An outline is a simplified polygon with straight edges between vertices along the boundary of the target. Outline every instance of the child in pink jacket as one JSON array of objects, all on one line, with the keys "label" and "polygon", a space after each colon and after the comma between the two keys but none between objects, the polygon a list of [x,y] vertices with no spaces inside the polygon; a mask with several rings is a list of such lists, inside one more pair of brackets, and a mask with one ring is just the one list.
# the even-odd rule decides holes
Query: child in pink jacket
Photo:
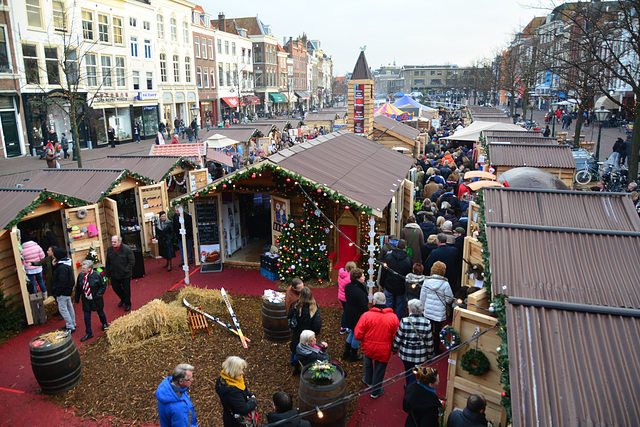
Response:
[{"label": "child in pink jacket", "polygon": [[27,275],[33,287],[30,293],[34,293],[38,290],[36,288],[38,284],[41,292],[47,292],[43,278],[42,273],[43,270],[41,266],[34,266],[30,264],[39,261],[46,257],[42,249],[34,240],[29,240],[22,243],[22,253],[26,266],[25,266]]},{"label": "child in pink jacket", "polygon": [[350,271],[356,267],[355,262],[351,261],[344,266],[346,267],[339,269],[338,284],[338,298],[341,303],[343,307],[343,314],[341,320],[341,325],[340,334],[344,334],[352,331],[346,327],[344,309],[346,301],[345,292],[345,287],[350,281]]}]

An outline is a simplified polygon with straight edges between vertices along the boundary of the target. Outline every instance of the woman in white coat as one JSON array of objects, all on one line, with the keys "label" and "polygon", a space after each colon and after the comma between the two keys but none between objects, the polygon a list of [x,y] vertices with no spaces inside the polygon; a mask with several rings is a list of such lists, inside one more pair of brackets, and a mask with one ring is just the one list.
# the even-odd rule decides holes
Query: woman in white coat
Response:
[{"label": "woman in white coat", "polygon": [[[439,335],[442,328],[443,321],[447,318],[446,312],[446,307],[453,302],[454,297],[449,283],[445,277],[446,269],[446,265],[440,261],[436,261],[431,268],[431,275],[426,278],[423,282],[420,294],[420,300],[424,308],[424,316],[431,321],[434,339],[437,344],[439,341]],[[440,353],[439,347],[436,343],[436,354]]]}]

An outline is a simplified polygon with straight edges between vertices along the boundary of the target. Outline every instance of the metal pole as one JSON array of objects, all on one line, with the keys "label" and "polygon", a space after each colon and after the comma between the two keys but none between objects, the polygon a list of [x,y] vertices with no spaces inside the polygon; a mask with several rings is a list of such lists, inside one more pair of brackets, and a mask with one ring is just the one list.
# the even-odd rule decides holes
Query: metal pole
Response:
[{"label": "metal pole", "polygon": [[553,139],[555,136],[555,124],[556,118],[555,114],[552,114],[552,133],[551,135]]},{"label": "metal pole", "polygon": [[189,272],[188,251],[186,235],[184,209],[182,206],[178,206],[177,213],[179,216],[180,229],[179,231],[182,244],[183,251],[182,252],[183,256],[182,260],[183,264],[183,268],[185,276],[185,284],[188,285],[190,284],[189,277]]},{"label": "metal pole", "polygon": [[602,126],[602,121],[600,121],[599,124],[599,130],[595,156],[597,162],[601,161],[600,160],[599,156],[600,154],[601,134]]}]

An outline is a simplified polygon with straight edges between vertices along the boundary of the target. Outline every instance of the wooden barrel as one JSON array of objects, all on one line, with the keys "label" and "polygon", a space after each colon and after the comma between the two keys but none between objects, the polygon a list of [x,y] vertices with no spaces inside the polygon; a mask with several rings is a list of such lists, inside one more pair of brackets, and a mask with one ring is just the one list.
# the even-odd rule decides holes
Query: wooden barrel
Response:
[{"label": "wooden barrel", "polygon": [[291,331],[288,326],[287,312],[286,312],[284,302],[280,303],[275,303],[263,298],[262,315],[262,322],[265,340],[266,339],[273,342],[281,343],[285,343],[291,340]]},{"label": "wooden barrel", "polygon": [[[303,368],[300,377],[298,404],[300,412],[305,412],[338,400],[347,395],[347,387],[344,378],[344,371],[339,365],[334,373],[333,383],[325,385],[320,385],[312,383],[308,378],[310,375],[306,373],[313,364],[309,364]],[[327,409],[322,409],[323,417],[319,418],[316,412],[304,418],[310,421],[312,426],[330,426],[343,427],[345,424],[347,408],[347,400],[340,404]]]},{"label": "wooden barrel", "polygon": [[[70,334],[67,334],[62,340],[58,341],[54,338],[49,340],[45,339],[41,336],[35,338],[30,341],[30,356],[33,373],[43,392],[47,394],[56,394],[64,392],[71,389],[77,385],[81,378],[81,362],[77,347]],[[65,334],[62,331],[58,334]]]}]

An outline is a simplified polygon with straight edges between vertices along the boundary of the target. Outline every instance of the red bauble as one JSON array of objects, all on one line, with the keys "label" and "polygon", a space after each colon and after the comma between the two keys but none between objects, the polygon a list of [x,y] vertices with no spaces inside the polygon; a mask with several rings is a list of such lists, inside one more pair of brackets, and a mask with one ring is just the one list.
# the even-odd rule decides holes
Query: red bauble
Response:
[{"label": "red bauble", "polygon": [[317,189],[317,193],[322,193],[322,189]]},{"label": "red bauble", "polygon": [[197,198],[201,195],[198,193],[196,193],[195,196]]},{"label": "red bauble", "polygon": [[345,210],[349,210],[351,208],[349,206],[345,206]]},{"label": "red bauble", "polygon": [[290,182],[291,181],[289,177],[288,179],[287,177],[286,182]]},{"label": "red bauble", "polygon": [[309,262],[309,259],[307,258],[306,257],[305,262]]},{"label": "red bauble", "polygon": [[290,267],[289,266],[287,270],[290,271],[293,269]]},{"label": "red bauble", "polygon": [[227,188],[227,186],[228,185],[224,184],[223,183],[222,188]]},{"label": "red bauble", "polygon": [[251,178],[256,178],[256,174],[255,173],[251,175]]},{"label": "red bauble", "polygon": [[280,264],[278,262],[277,267],[280,267]]}]

